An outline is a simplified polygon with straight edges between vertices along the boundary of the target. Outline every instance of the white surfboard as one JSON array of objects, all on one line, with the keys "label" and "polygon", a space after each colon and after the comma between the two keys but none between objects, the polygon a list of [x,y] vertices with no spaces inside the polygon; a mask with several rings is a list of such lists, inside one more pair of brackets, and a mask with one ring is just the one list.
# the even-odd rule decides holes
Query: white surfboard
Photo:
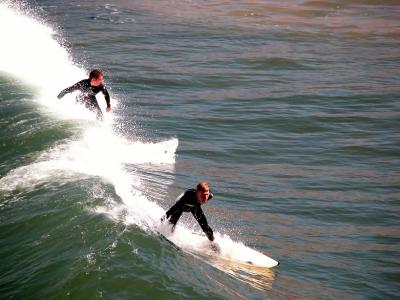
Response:
[{"label": "white surfboard", "polygon": [[210,243],[205,235],[182,226],[176,226],[174,233],[171,233],[169,225],[162,225],[159,232],[168,240],[185,252],[187,252],[197,256],[206,257],[206,256],[225,260],[250,266],[265,268],[272,268],[278,265],[279,262],[258,251],[247,246],[240,242],[233,241],[229,236],[215,233],[215,240],[214,242],[218,244],[220,248],[220,253],[213,252],[210,247]]}]

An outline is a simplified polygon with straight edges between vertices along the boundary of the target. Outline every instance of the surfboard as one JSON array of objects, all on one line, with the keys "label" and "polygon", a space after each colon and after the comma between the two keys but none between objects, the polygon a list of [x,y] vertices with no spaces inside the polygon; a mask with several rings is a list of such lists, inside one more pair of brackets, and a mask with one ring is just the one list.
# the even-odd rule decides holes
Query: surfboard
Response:
[{"label": "surfboard", "polygon": [[185,227],[177,226],[173,234],[171,232],[169,227],[163,228],[158,233],[172,245],[178,249],[196,256],[200,256],[206,260],[209,258],[212,259],[216,258],[231,262],[235,264],[239,264],[263,268],[272,268],[280,264],[278,261],[258,251],[247,246],[240,242],[234,241],[228,236],[215,233],[215,242],[220,248],[219,254],[210,248],[210,243],[204,234],[189,229]]}]

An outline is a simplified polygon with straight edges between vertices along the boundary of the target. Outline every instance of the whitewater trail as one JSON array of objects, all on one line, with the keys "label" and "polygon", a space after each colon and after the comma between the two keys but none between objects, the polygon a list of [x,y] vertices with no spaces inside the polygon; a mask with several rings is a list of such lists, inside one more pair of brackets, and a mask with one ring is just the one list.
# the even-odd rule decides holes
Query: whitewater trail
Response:
[{"label": "whitewater trail", "polygon": [[[102,124],[96,120],[94,114],[75,104],[74,95],[68,95],[59,101],[56,96],[60,90],[86,77],[88,72],[74,63],[69,54],[56,40],[57,32],[43,22],[23,12],[17,7],[2,3],[0,7],[0,28],[13,28],[13,30],[2,30],[0,38],[2,42],[2,54],[0,58],[0,71],[13,78],[17,78],[34,89],[34,96],[32,100],[41,109],[55,118],[71,120],[79,120],[79,134],[71,139],[60,142],[52,148],[45,151],[31,164],[14,169],[0,179],[0,190],[13,190],[19,188],[31,189],[42,183],[62,180],[77,180],[75,175],[88,176],[99,176],[114,186],[116,193],[123,202],[96,208],[96,212],[101,213],[127,225],[134,224],[145,230],[162,234],[182,249],[195,255],[212,255],[208,240],[200,232],[189,229],[180,223],[173,235],[168,226],[160,223],[160,218],[165,212],[161,206],[147,198],[140,190],[141,183],[140,176],[128,170],[127,165],[148,163],[174,165],[178,142],[176,138],[156,143],[145,143],[128,140],[113,131],[114,119],[113,113],[105,113],[105,120]],[[244,263],[250,260],[255,264],[265,267],[275,266],[277,262],[259,252],[247,247],[242,243],[233,241],[230,237],[216,232],[215,237],[221,248],[221,257]],[[105,112],[105,102],[102,95],[97,99],[101,108]],[[118,100],[111,95],[112,108],[118,106]],[[61,70],[63,76],[53,76]],[[28,45],[30,53],[26,53]],[[217,267],[221,264],[213,264]],[[206,261],[210,263],[209,257]]]},{"label": "whitewater trail", "polygon": [[[132,209],[133,220],[136,225],[153,223],[153,218],[149,218],[150,215],[157,215],[157,220],[164,211],[159,205],[150,201],[139,191],[140,179],[137,175],[127,171],[124,165],[131,164],[174,164],[178,140],[174,138],[158,143],[131,141],[113,131],[114,119],[113,113],[105,113],[105,121],[101,123],[96,120],[95,115],[83,107],[75,103],[75,93],[67,95],[60,100],[55,97],[62,89],[88,76],[88,71],[76,65],[66,49],[61,46],[57,40],[60,36],[51,26],[31,15],[25,10],[17,6],[6,2],[0,4],[0,28],[13,28],[13,30],[1,30],[2,52],[0,59],[0,71],[9,77],[17,79],[33,89],[34,93],[33,102],[37,104],[39,109],[58,119],[71,120],[76,120],[79,125],[79,133],[73,139],[62,141],[52,148],[45,151],[31,164],[14,169],[0,179],[0,190],[12,190],[18,188],[32,189],[37,185],[48,181],[65,180],[76,180],[76,173],[85,176],[98,176],[113,184],[118,195],[123,201],[126,207]],[[98,103],[104,112],[106,106],[103,95],[97,95]],[[111,95],[112,108],[118,107],[118,100]],[[134,212],[139,210],[145,214],[140,216]]]}]

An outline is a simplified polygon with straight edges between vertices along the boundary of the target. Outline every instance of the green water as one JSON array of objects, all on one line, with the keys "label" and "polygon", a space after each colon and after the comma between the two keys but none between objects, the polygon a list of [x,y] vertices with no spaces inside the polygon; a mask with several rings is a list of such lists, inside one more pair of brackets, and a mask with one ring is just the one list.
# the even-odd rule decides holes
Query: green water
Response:
[{"label": "green water", "polygon": [[[399,288],[400,200],[399,94],[400,71],[398,5],[395,1],[201,1],[98,1],[28,1],[22,10],[56,30],[48,36],[67,48],[72,61],[54,60],[60,64],[59,72],[50,72],[56,50],[43,43],[27,42],[25,73],[17,69],[18,56],[0,60],[0,299],[388,299],[397,298]],[[176,249],[156,234],[150,225],[152,202],[166,210],[183,190],[193,187],[200,180],[207,180],[216,195],[204,208],[210,226],[218,232],[280,261],[279,267],[243,277],[208,261]],[[74,108],[64,113],[45,92],[57,92],[53,79],[66,86],[82,79],[66,67],[73,63],[83,70],[101,67],[112,98],[113,116],[109,131],[104,131],[93,119],[74,118]],[[17,32],[16,24],[2,17],[0,33],[8,48],[18,53],[17,42],[38,34],[38,28],[25,26],[26,36],[15,35],[14,40],[5,38],[8,32]],[[162,141],[179,140],[174,161],[166,161]],[[199,229],[192,217],[187,214],[180,222],[190,228]],[[125,180],[132,183],[132,190],[125,192]],[[46,83],[38,86],[36,79],[42,77]],[[140,145],[125,149],[125,142]],[[16,60],[12,66],[6,65],[7,60]],[[155,143],[142,150],[146,142]]]}]

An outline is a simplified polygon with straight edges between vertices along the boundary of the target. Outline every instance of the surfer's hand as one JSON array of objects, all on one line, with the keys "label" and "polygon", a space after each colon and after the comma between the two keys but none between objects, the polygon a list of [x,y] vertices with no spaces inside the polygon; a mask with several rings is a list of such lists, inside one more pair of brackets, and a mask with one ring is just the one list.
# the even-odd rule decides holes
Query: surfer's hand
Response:
[{"label": "surfer's hand", "polygon": [[210,245],[211,250],[212,250],[216,253],[220,254],[221,250],[218,244],[214,242],[211,242]]},{"label": "surfer's hand", "polygon": [[164,215],[163,215],[160,220],[162,224],[166,219],[166,216]]},{"label": "surfer's hand", "polygon": [[111,107],[107,107],[106,110],[107,112],[111,112],[112,108],[111,110]]}]

